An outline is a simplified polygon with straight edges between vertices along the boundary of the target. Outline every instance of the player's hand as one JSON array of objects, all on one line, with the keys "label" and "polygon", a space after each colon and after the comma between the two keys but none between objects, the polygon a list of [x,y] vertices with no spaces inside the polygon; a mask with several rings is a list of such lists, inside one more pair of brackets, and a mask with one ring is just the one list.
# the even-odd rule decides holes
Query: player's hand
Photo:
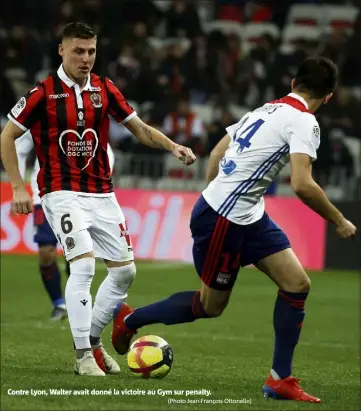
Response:
[{"label": "player's hand", "polygon": [[356,233],[356,227],[349,221],[347,219],[343,218],[337,226],[336,228],[336,232],[340,238],[345,239],[354,237]]},{"label": "player's hand", "polygon": [[172,152],[173,155],[180,160],[186,165],[190,165],[194,163],[196,161],[196,157],[190,148],[180,145],[176,144],[175,148]]},{"label": "player's hand", "polygon": [[33,205],[31,197],[24,186],[13,190],[13,194],[12,211],[16,213],[23,214],[28,214],[32,212],[33,210]]}]

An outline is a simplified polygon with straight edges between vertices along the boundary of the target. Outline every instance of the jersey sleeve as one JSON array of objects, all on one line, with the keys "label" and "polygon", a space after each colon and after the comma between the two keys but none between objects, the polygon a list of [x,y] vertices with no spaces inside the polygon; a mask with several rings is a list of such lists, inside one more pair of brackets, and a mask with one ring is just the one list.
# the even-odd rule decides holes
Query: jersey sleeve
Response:
[{"label": "jersey sleeve", "polygon": [[300,153],[309,155],[313,160],[317,160],[317,151],[319,147],[320,143],[320,129],[317,121],[313,115],[307,114],[301,114],[296,120],[296,121],[289,126],[287,131],[290,150],[290,154],[296,153]]},{"label": "jersey sleeve", "polygon": [[133,108],[129,105],[126,99],[110,79],[106,78],[105,81],[108,94],[109,102],[109,114],[119,123],[125,124],[130,120],[137,115]]},{"label": "jersey sleeve", "polygon": [[28,130],[39,120],[40,116],[40,110],[44,97],[44,89],[40,84],[27,93],[26,95],[20,98],[16,105],[12,108],[8,114],[9,121],[11,121],[24,131],[24,132]]}]

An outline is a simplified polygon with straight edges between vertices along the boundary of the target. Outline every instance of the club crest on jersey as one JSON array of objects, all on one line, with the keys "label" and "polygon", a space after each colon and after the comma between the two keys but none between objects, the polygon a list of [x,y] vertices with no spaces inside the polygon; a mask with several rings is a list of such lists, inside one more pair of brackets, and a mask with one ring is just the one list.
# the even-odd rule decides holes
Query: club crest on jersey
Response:
[{"label": "club crest on jersey", "polygon": [[98,93],[94,93],[90,94],[90,99],[92,103],[93,107],[98,108],[102,107],[102,99],[100,94]]},{"label": "club crest on jersey", "polygon": [[71,237],[67,237],[65,241],[66,246],[68,251],[72,250],[75,246],[75,242],[73,238]]},{"label": "club crest on jersey", "polygon": [[229,175],[234,171],[236,167],[236,163],[232,160],[228,160],[226,159],[228,158],[224,157],[221,162],[221,168],[224,173],[224,174]]}]

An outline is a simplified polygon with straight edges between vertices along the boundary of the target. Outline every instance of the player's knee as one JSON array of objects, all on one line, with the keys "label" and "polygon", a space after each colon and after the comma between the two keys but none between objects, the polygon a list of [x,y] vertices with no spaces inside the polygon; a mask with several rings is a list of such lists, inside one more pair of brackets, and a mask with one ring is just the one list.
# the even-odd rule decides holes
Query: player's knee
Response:
[{"label": "player's knee", "polygon": [[90,283],[95,273],[95,257],[84,257],[86,258],[81,258],[74,261],[70,262],[70,271],[71,275],[70,275],[69,279],[73,279],[80,282],[83,283]]},{"label": "player's knee", "polygon": [[298,293],[299,292],[305,293],[310,291],[311,286],[311,282],[308,276],[306,274],[299,283],[298,285],[299,289]]},{"label": "player's knee", "polygon": [[222,314],[226,307],[228,303],[228,299],[227,301],[218,302],[210,301],[206,299],[207,300],[201,301],[204,310],[207,314],[210,317],[215,318],[213,317],[218,317]]},{"label": "player's knee", "polygon": [[49,265],[53,264],[56,260],[57,256],[56,247],[51,245],[45,245],[47,246],[43,246],[39,247],[39,261],[40,265]]},{"label": "player's knee", "polygon": [[116,284],[118,288],[122,288],[126,292],[134,280],[136,275],[136,267],[133,261],[128,264],[116,267],[108,267],[109,278]]},{"label": "player's knee", "polygon": [[293,292],[298,293],[306,293],[310,291],[311,286],[311,282],[309,278],[305,272],[304,275],[298,276],[292,279],[291,283],[289,284],[285,287],[285,291]]}]

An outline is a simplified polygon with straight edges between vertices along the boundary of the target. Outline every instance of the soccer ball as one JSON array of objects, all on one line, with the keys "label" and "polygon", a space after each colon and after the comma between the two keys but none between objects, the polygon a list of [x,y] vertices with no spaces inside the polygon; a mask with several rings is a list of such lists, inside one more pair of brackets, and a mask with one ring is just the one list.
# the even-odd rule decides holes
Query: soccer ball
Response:
[{"label": "soccer ball", "polygon": [[130,371],[136,376],[144,378],[163,378],[168,374],[172,366],[174,356],[171,346],[163,339],[157,336],[152,335],[148,335],[139,338],[132,343],[127,355],[127,361]]}]

